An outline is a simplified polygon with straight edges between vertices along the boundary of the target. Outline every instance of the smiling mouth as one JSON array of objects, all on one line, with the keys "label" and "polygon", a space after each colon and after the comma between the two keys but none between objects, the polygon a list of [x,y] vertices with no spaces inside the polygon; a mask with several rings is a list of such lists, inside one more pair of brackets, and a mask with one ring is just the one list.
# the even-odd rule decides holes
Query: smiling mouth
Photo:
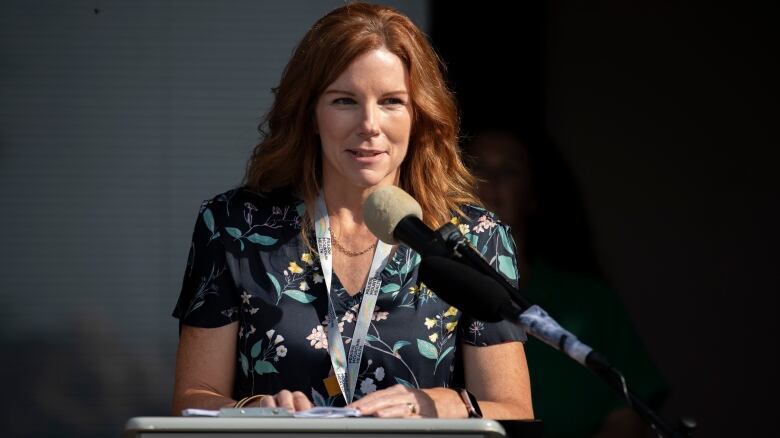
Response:
[{"label": "smiling mouth", "polygon": [[364,151],[348,150],[348,152],[357,157],[371,157],[382,154],[385,152],[377,151]]}]

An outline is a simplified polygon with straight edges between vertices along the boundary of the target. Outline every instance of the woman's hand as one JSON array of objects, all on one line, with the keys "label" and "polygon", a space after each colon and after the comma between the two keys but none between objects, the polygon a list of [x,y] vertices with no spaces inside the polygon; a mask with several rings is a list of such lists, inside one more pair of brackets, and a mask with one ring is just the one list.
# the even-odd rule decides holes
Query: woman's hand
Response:
[{"label": "woman's hand", "polygon": [[373,392],[346,406],[360,410],[362,415],[368,416],[402,418],[439,417],[434,400],[425,391],[406,387],[398,384],[391,387]]},{"label": "woman's hand", "polygon": [[260,400],[256,400],[245,406],[246,407],[274,407],[285,408],[293,412],[305,410],[312,408],[312,404],[305,394],[299,391],[292,392],[288,390],[283,390],[274,395],[265,395]]}]

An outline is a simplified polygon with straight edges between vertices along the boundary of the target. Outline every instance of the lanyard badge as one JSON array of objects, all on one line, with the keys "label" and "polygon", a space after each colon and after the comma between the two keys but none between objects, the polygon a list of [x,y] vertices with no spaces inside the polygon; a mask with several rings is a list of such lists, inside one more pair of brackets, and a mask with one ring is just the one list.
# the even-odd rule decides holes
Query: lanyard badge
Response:
[{"label": "lanyard badge", "polygon": [[376,302],[381,286],[381,280],[380,275],[389,258],[392,246],[379,241],[375,250],[367,280],[363,290],[363,294],[348,356],[338,326],[338,317],[336,313],[331,292],[331,286],[333,267],[330,226],[324,197],[321,192],[317,197],[316,204],[315,229],[317,248],[328,297],[328,329],[327,333],[328,351],[336,380],[347,404],[351,403],[353,399],[363,351]]}]

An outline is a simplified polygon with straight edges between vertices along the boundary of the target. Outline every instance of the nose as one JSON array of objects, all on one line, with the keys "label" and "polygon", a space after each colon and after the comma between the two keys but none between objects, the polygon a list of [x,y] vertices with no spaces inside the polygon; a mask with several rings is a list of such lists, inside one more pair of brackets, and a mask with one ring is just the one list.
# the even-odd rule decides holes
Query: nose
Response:
[{"label": "nose", "polygon": [[367,139],[379,135],[379,125],[377,109],[372,103],[367,103],[362,111],[358,135]]}]

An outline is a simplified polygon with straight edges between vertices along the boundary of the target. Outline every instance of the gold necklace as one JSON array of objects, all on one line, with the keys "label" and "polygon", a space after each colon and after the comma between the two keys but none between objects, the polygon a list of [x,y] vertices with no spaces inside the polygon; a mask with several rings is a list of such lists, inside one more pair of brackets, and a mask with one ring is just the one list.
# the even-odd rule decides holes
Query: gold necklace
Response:
[{"label": "gold necklace", "polygon": [[348,256],[355,257],[362,255],[376,247],[378,241],[373,243],[372,245],[365,249],[361,251],[357,252],[351,251],[343,247],[338,241],[335,237],[333,232],[331,228],[331,239],[335,247],[341,252]]}]

